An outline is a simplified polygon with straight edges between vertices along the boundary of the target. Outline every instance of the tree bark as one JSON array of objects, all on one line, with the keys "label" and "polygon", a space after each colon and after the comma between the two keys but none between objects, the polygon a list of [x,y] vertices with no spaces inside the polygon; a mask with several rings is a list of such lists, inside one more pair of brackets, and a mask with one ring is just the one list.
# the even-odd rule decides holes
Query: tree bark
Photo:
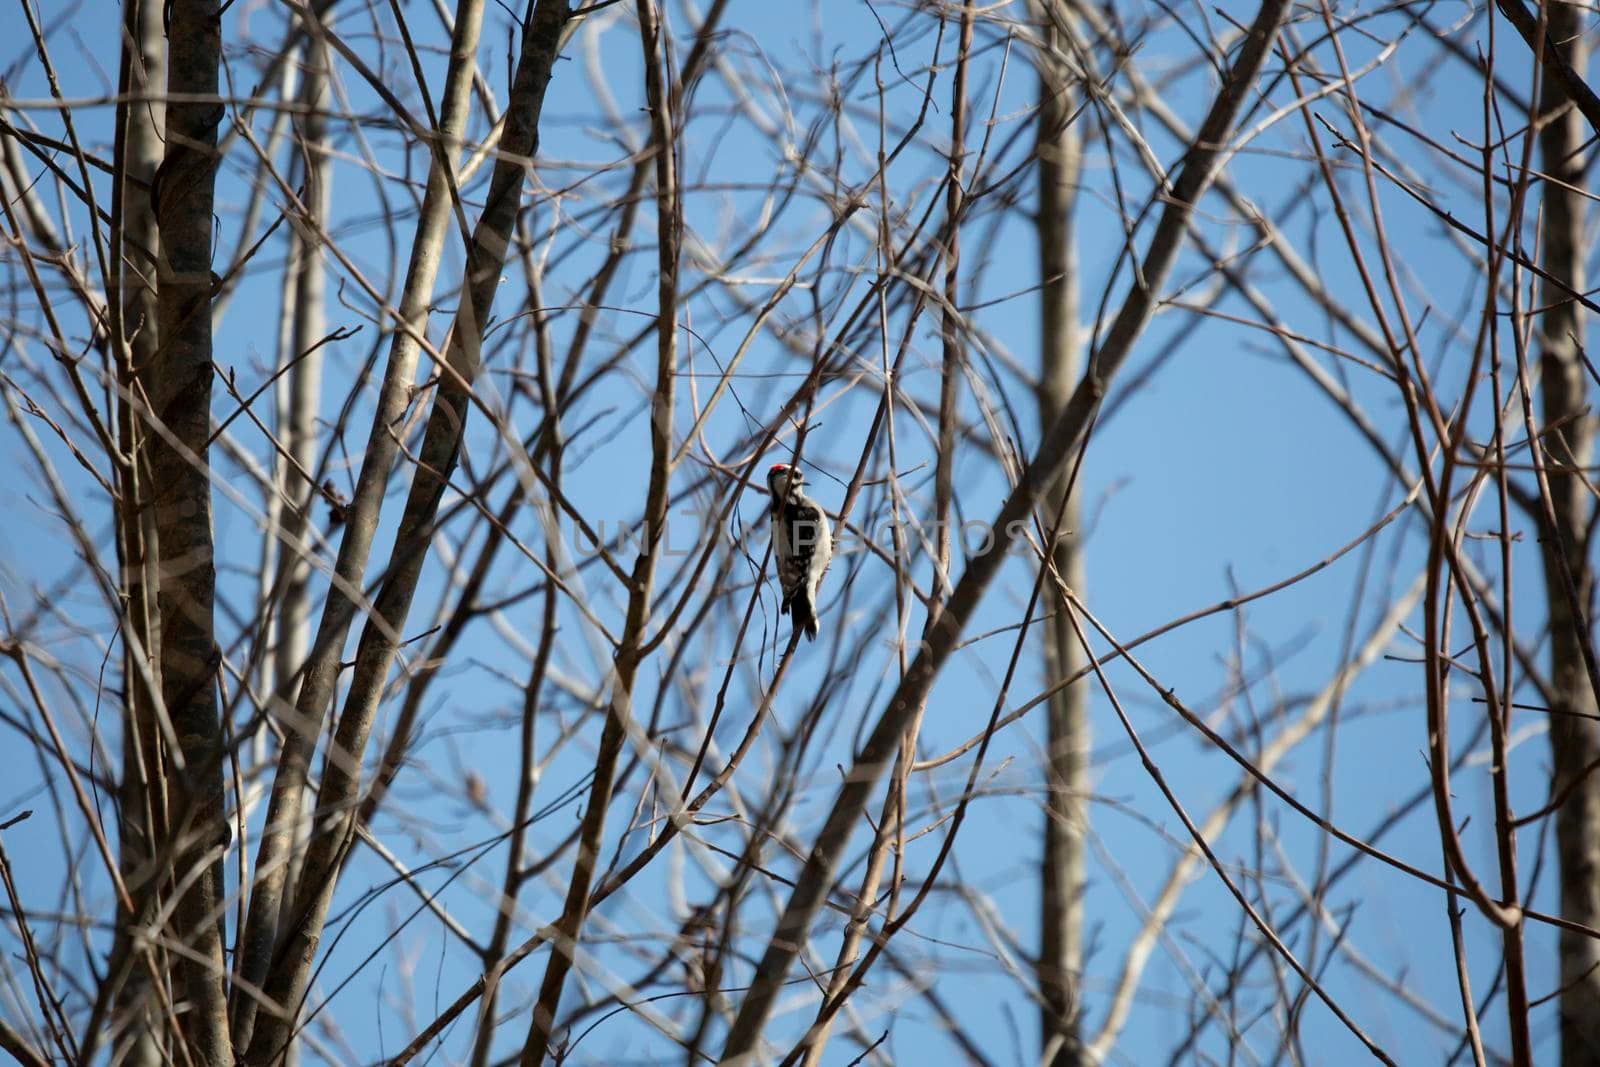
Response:
[{"label": "tree bark", "polygon": [[[1083,1062],[1080,1028],[1081,938],[1087,816],[1087,686],[1078,683],[1053,695],[1046,706],[1045,811],[1040,878],[1040,934],[1038,974],[1041,997],[1041,1060],[1057,1067],[1074,1067]],[[1041,6],[1037,143],[1039,193],[1036,223],[1039,246],[1041,371],[1036,394],[1041,433],[1068,403],[1078,373],[1080,337],[1073,219],[1082,148],[1071,122],[1070,74],[1059,50],[1064,42],[1055,21],[1070,17],[1064,2],[1047,0]],[[1068,618],[1058,612],[1046,620],[1043,662],[1047,686],[1083,667],[1082,649]],[[1064,504],[1062,536],[1051,549],[1051,564],[1072,589],[1082,591],[1083,569],[1077,534],[1078,505],[1071,499]],[[1052,516],[1062,508],[1068,480],[1053,482],[1044,495],[1044,512]]]},{"label": "tree bark", "polygon": [[[315,228],[297,224],[293,229],[290,269],[294,278],[294,301],[289,347],[283,357],[295,363],[281,380],[279,435],[284,454],[279,463],[282,510],[281,534],[277,544],[279,581],[283,592],[277,616],[277,639],[273,654],[275,690],[280,697],[292,702],[299,671],[308,650],[310,568],[304,557],[311,547],[304,541],[310,510],[317,497],[315,480],[322,354],[318,345],[325,333],[323,294],[326,272]],[[297,143],[304,179],[303,205],[320,227],[326,228],[331,192],[325,111],[328,101],[329,51],[323,36],[312,34],[306,43],[300,99],[305,110]]]},{"label": "tree bark", "polygon": [[[122,95],[133,98],[119,109],[118,203],[120,224],[114,237],[108,298],[113,304],[112,352],[118,362],[118,434],[122,457],[119,468],[118,542],[124,600],[122,768],[119,796],[119,864],[135,903],[149,900],[154,892],[156,844],[164,835],[163,747],[155,699],[160,687],[157,556],[154,516],[149,507],[150,472],[144,443],[150,431],[140,415],[147,393],[145,383],[158,351],[155,251],[160,243],[149,189],[162,155],[160,134],[165,112],[162,96],[165,56],[160,5],[152,0],[127,0],[124,9]],[[150,1001],[145,967],[124,965],[128,977],[114,997],[113,1029],[125,1026],[134,1036],[124,1063],[129,1067],[150,1067],[159,1062],[160,1011]],[[113,958],[126,961],[134,950],[130,921],[118,922]]]},{"label": "tree bark", "polygon": [[224,884],[222,858],[229,839],[223,791],[223,748],[216,691],[220,655],[214,640],[215,569],[208,460],[213,363],[211,308],[213,285],[211,263],[217,129],[225,110],[217,95],[221,52],[220,12],[217,0],[172,0],[166,5],[169,51],[165,152],[152,189],[161,246],[157,262],[159,346],[152,366],[150,400],[156,426],[149,443],[155,523],[159,551],[162,691],[177,736],[182,764],[171,772],[176,883],[193,880],[179,897],[172,934],[184,947],[173,969],[189,1009],[180,1017],[191,1057],[209,1067],[233,1063],[227,1023],[222,938]]},{"label": "tree bark", "polygon": [[[1582,115],[1570,106],[1560,82],[1546,70],[1539,104],[1546,123],[1538,136],[1543,170],[1541,242],[1545,266],[1555,281],[1542,285],[1543,313],[1538,337],[1540,386],[1545,426],[1558,426],[1546,443],[1548,480],[1556,530],[1544,529],[1542,543],[1550,641],[1550,685],[1557,702],[1549,718],[1555,793],[1572,790],[1555,818],[1563,918],[1600,927],[1600,777],[1585,771],[1600,753],[1596,700],[1585,665],[1582,642],[1590,639],[1572,610],[1567,582],[1576,584],[1578,603],[1588,612],[1595,580],[1588,559],[1589,498],[1583,475],[1560,472],[1590,462],[1595,417],[1584,412],[1587,399],[1581,348],[1584,327],[1581,307],[1559,287],[1584,288],[1584,144],[1587,132]],[[1564,929],[1559,939],[1561,1061],[1564,1067],[1600,1067],[1600,942]],[[1582,74],[1587,61],[1582,12],[1568,4],[1548,5],[1547,39],[1562,43],[1572,69]]]}]

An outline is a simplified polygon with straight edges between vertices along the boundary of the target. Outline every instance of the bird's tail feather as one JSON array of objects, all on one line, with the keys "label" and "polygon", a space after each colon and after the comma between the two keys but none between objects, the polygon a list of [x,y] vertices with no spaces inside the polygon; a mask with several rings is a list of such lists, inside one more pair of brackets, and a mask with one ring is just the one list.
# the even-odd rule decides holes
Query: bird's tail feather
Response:
[{"label": "bird's tail feather", "polygon": [[818,621],[809,595],[802,592],[791,597],[790,606],[795,629],[804,632],[810,641],[815,639],[819,631]]}]

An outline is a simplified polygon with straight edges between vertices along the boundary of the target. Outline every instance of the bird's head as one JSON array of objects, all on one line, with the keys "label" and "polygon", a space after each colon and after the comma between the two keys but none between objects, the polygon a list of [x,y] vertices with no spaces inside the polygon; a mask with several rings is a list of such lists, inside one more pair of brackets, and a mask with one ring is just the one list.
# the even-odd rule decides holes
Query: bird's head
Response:
[{"label": "bird's head", "polygon": [[771,466],[767,474],[767,482],[770,493],[775,500],[781,499],[804,484],[804,475],[800,469],[785,463],[778,463]]}]

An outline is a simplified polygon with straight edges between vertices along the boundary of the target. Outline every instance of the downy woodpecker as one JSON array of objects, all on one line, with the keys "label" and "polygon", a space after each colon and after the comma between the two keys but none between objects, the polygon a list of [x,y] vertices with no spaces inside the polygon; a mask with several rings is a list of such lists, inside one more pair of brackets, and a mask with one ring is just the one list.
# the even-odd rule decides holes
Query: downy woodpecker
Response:
[{"label": "downy woodpecker", "polygon": [[780,614],[792,614],[795,628],[814,640],[818,632],[817,611],[817,589],[832,557],[832,537],[829,522],[821,507],[803,493],[804,475],[798,468],[780,462],[772,466],[767,475],[772,526],[773,548],[782,595]]}]

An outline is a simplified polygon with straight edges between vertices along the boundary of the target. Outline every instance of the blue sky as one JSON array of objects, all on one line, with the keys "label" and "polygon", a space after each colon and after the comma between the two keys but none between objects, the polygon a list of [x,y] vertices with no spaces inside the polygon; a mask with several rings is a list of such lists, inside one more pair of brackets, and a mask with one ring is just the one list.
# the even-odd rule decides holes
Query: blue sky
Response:
[{"label": "blue sky", "polygon": [[[1119,639],[1304,569],[1352,540],[1403,497],[1368,445],[1262,331],[1167,307],[1138,346],[1119,388],[1163,362],[1094,434],[1081,489],[1088,539],[1086,602]],[[713,291],[687,307],[682,369],[708,376],[733,353],[753,315],[734,299],[760,301],[832,217],[808,174],[789,203],[763,203],[772,176],[795,181],[798,144],[824,173],[838,148],[846,184],[871,176],[878,104],[870,73],[851,87],[843,124],[806,136],[832,68],[845,75],[882,37],[866,6],[822,0],[808,5],[733,4],[723,45],[729,66],[699,86],[681,154],[689,225],[710,248],[726,248],[778,211],[759,258],[736,268],[746,284]],[[1357,643],[1421,570],[1423,538],[1409,513],[1329,568],[1234,615],[1215,614],[1140,649],[1141,663],[1248,752],[1315,693],[1337,669],[1352,612]],[[995,1062],[1032,1062],[1037,1020],[988,921],[1030,952],[1036,940],[1041,722],[1037,713],[1001,733],[986,760],[990,793],[975,803],[954,854],[959,877],[983,893],[983,907],[936,899],[897,943]],[[419,766],[402,777],[378,834],[412,865],[488,839],[495,826],[449,794],[469,769],[504,810],[517,785],[514,717],[540,608],[530,599],[475,624],[429,695]],[[526,220],[550,240],[544,304],[573,304],[605,243],[585,213],[620,192],[620,172],[601,171],[644,139],[637,37],[620,5],[579,31],[549,90],[540,175],[547,188],[579,184],[556,206],[539,197]],[[417,899],[387,885],[389,869],[362,852],[338,893],[318,986],[331,1017],[359,1063],[393,1051],[476,975],[475,961],[428,916],[405,925],[390,951],[365,959]],[[1141,768],[1103,695],[1096,691],[1085,1017],[1096,1028],[1126,946],[1175,857],[1184,828]],[[1428,781],[1416,645],[1401,636],[1347,691],[1331,767],[1319,731],[1278,766],[1276,779],[1319,811],[1327,777],[1335,823],[1363,836]],[[819,825],[859,724],[877,716],[897,668],[881,616],[890,572],[867,555],[836,562],[825,619],[862,658],[830,705],[787,828],[801,841]],[[1440,893],[1368,860],[1331,890],[1327,906],[1365,959],[1448,1019],[1459,1014]],[[996,224],[988,204],[963,234],[963,298],[973,321],[993,348],[974,374],[1015,403],[1027,446],[1037,433],[1031,398],[997,353],[1031,369],[1037,362],[1034,234],[1016,213]],[[635,521],[648,468],[648,391],[655,357],[646,342],[576,406],[564,488],[581,511],[619,526]],[[776,410],[810,362],[784,349],[777,330],[806,341],[818,298],[829,336],[875,271],[869,237],[846,228],[817,281],[790,294],[752,348],[733,394],[706,423],[706,447],[724,457]],[[1203,870],[1186,891],[1115,1048],[1118,1063],[1164,1060],[1188,1028],[1191,972],[1217,983],[1240,932],[1241,913],[1213,873]],[[1323,190],[1316,187],[1297,115],[1273,126],[1232,162],[1230,177],[1286,231],[1328,285],[1370,320]],[[405,210],[426,154],[373,122],[337,125],[332,233],[369,278],[399,278],[410,222],[402,222],[398,253],[375,224],[381,194]],[[0,588],[17,618],[74,565],[75,556],[16,430],[0,425]],[[1469,345],[1444,325],[1465,310],[1471,266],[1434,220],[1390,188],[1382,201],[1442,390],[1458,389]],[[1478,81],[1416,29],[1362,85],[1363,95],[1437,138],[1482,138]],[[1176,719],[1126,665],[1106,672],[1175,792],[1197,822],[1238,782],[1239,768]],[[1319,838],[1299,815],[1270,798],[1241,808],[1215,848],[1276,917],[1296,907],[1298,892],[1273,855],[1257,855],[1258,821],[1302,878],[1318,861]],[[35,819],[5,832],[25,903],[46,911],[59,904],[64,867],[37,760],[7,732],[0,814],[33,806]],[[1035,86],[1020,49],[985,25],[971,83],[976,127],[1001,171],[1025,158]],[[818,498],[837,508],[878,400],[876,339],[867,338],[858,378],[830,382],[805,452]],[[216,359],[252,389],[277,360],[281,234],[263,249],[218,328]],[[1324,929],[1316,962],[1327,989],[1400,1062],[1437,1062],[1454,1044],[1342,957],[1328,962]],[[1011,646],[1006,635],[975,644],[947,667],[930,701],[919,748],[935,755],[977,733],[988,714]],[[1112,171],[1098,134],[1089,147],[1077,224],[1086,326],[1110,280],[1113,309],[1128,284]],[[248,605],[260,552],[259,489],[237,464],[218,456],[218,474],[251,506],[217,495],[216,532],[228,604]],[[926,1007],[883,969],[861,1028],[899,1062],[951,1060],[953,1047],[929,1027]],[[72,663],[87,699],[115,624],[90,588],[57,591],[58,615],[29,639]],[[385,344],[370,321],[354,339],[328,347],[323,418],[355,392],[357,414],[328,475],[346,489],[375,388],[359,371]],[[115,73],[114,24],[82,7],[50,38],[68,97],[99,97]],[[1175,72],[1169,103],[1193,125],[1215,88],[1187,34],[1167,25],[1146,35],[1135,59],[1149,80]],[[915,219],[934,196],[948,133],[949,70],[941,72],[922,137],[889,175],[898,210]],[[892,137],[916,113],[935,22],[921,14],[881,66]],[[661,933],[673,906],[665,873],[649,872],[600,909],[588,929],[597,936]],[[604,355],[644,326],[654,300],[653,248],[628,258],[599,325]],[[1292,330],[1343,347],[1351,341],[1261,251],[1241,262]],[[424,875],[454,916],[485,937],[501,851],[476,866]],[[645,1023],[621,1013],[586,1035],[575,1053],[594,1063],[655,1062],[672,1048]],[[225,17],[235,85],[253,84],[257,52],[280,39],[275,7],[240,4]],[[409,107],[420,102],[394,41],[371,36],[392,17],[353,9],[338,21]],[[1362,366],[1318,354],[1398,448],[1403,424],[1392,386]],[[1485,766],[1475,761],[1455,781],[1468,852],[1486,871],[1493,852]],[[1383,146],[1425,172],[1440,205],[1473,218],[1472,190],[1395,127],[1382,127]],[[993,516],[1006,488],[995,463],[972,449],[957,466],[958,509],[968,519]],[[931,447],[916,419],[900,412],[898,469],[920,514],[931,508]],[[1532,714],[1511,765],[1518,809],[1543,803],[1549,749]],[[930,403],[938,394],[938,321],[926,313],[914,329],[901,388]],[[24,101],[48,95],[18,10],[5,9],[9,93]],[[1314,998],[1304,1009],[1304,1047],[1311,1062],[1347,1062],[1361,1047]],[[1425,805],[1388,832],[1381,847],[1431,872],[1439,869],[1437,829]],[[236,146],[219,180],[220,252],[232,256],[252,158]],[[1538,548],[1526,523],[1514,554],[1519,633],[1537,645]],[[34,425],[108,555],[110,511],[68,454]],[[1014,561],[990,592],[971,634],[1016,620],[1033,575]],[[535,805],[576,796],[597,724],[546,768]],[[775,728],[796,730],[824,665],[816,645],[777,698]],[[480,52],[485,80],[503,100],[509,16],[491,7]],[[582,680],[598,679],[578,613],[563,608],[559,668]],[[742,671],[718,743],[726,752],[744,730],[755,675],[771,672],[772,617],[766,657]],[[1209,241],[1238,255],[1254,237],[1214,195],[1201,212]],[[521,936],[557,913],[564,863],[523,894]],[[406,632],[421,635],[450,600],[436,550]],[[1555,988],[1555,938],[1537,924],[1527,929],[1533,996]],[[1499,948],[1486,923],[1468,920],[1475,989],[1488,989]],[[764,741],[734,780],[749,804],[769,787],[777,750]],[[701,648],[678,679],[646,678],[646,700],[668,681],[714,693],[713,649]],[[466,467],[479,474],[504,460],[504,444],[476,415]],[[1525,833],[1522,870],[1546,860],[1532,903],[1555,910],[1549,843]],[[1123,197],[1142,204],[1151,186],[1121,134],[1114,152]],[[350,284],[327,298],[329,327],[362,324],[370,303]],[[35,341],[18,337],[0,357],[0,372],[23,379],[48,356]],[[567,835],[582,800],[556,806],[531,832],[536,852]],[[1210,300],[1207,263],[1190,251],[1173,275],[1191,304]],[[619,623],[623,594],[598,568],[585,573],[596,614]],[[503,552],[488,587],[516,591],[537,577],[527,560]],[[77,110],[80,135],[109,155],[109,106]],[[347,68],[338,80],[355,115],[382,116],[378,98]],[[509,396],[506,368],[526,354],[501,348],[487,355],[492,407]],[[716,856],[680,855],[691,900],[705,897]],[[815,1008],[795,988],[772,1032],[793,1039]],[[1281,1020],[1265,1017],[1245,1029],[1254,1058],[1273,1059]],[[626,980],[641,967],[622,947],[597,942],[596,964]],[[495,311],[504,319],[527,300],[520,269],[508,268]],[[735,512],[760,557],[762,500],[751,493]],[[1467,737],[1481,713],[1464,686],[1455,691],[1456,738]],[[1526,92],[1523,56],[1501,30],[1502,75]],[[968,764],[957,760],[926,786],[948,801],[965,780]],[[785,891],[757,883],[746,921],[761,923]],[[462,258],[453,238],[436,300],[449,309]],[[1007,705],[1030,699],[1044,682],[1031,655]],[[1149,148],[1170,168],[1180,146],[1143,118]],[[536,984],[543,956],[515,971],[508,1009]],[[431,9],[405,7],[423,42],[442,41]],[[519,438],[533,430],[538,408],[522,399],[507,414]],[[817,929],[816,952],[831,963],[840,924],[833,916]],[[78,864],[92,899],[109,915],[107,890],[90,862]],[[1554,1009],[1534,1015],[1540,1053],[1553,1056]],[[611,811],[608,858],[631,814],[631,792]],[[908,850],[908,871],[922,870],[938,846],[933,833]],[[666,12],[677,44],[692,40],[690,16],[675,3]],[[232,434],[260,462],[267,446],[241,419]],[[680,401],[704,400],[715,378],[682,378]],[[884,493],[869,489],[854,517],[883,520]],[[1499,1002],[1483,1016],[1489,1042],[1506,1047]],[[536,550],[540,527],[526,508],[512,526]],[[552,696],[551,739],[577,707]],[[437,99],[443,58],[429,51],[423,64]],[[1347,32],[1352,67],[1377,47]],[[828,1061],[845,1063],[860,1050],[841,1034]],[[0,701],[16,701],[18,678],[1,670]],[[1158,12],[1128,4],[1118,13],[1133,26]],[[558,345],[574,328],[571,313],[550,320]],[[1226,1046],[1213,1025],[1200,1047],[1220,1058]],[[1222,296],[1219,311],[1253,316],[1237,295]],[[456,1058],[468,1047],[463,1025],[443,1045]],[[1392,13],[1367,27],[1385,38],[1400,26]],[[1348,129],[1345,113],[1323,100],[1317,113]],[[380,182],[359,169],[367,152],[385,169]],[[29,117],[54,137],[58,120],[39,109]],[[501,1032],[507,1052],[526,1027],[519,1019]],[[1240,1003],[1269,1004],[1271,988],[1255,987]],[[793,870],[782,849],[767,849],[775,870]],[[905,9],[878,7],[889,26],[908,18]],[[727,90],[732,75],[762,121]],[[1247,694],[1230,692],[1236,672],[1253,680]],[[706,472],[691,459],[678,488]],[[635,240],[654,240],[648,209]],[[572,983],[565,1007],[594,987]],[[461,551],[459,523],[441,547]],[[1218,11],[1185,12],[1222,27]],[[759,952],[759,925],[740,946]],[[1271,107],[1291,98],[1275,81]],[[1487,567],[1492,543],[1472,547]]]}]

